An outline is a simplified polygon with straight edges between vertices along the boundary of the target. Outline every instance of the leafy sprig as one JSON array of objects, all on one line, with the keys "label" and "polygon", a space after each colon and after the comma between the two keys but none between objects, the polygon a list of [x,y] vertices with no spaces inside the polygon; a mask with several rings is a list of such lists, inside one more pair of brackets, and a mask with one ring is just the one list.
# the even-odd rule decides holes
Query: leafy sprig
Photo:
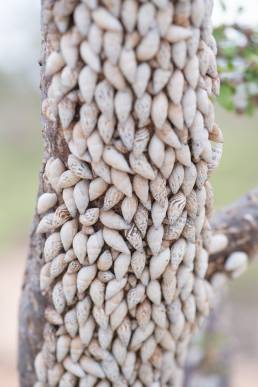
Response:
[{"label": "leafy sprig", "polygon": [[254,29],[244,27],[236,24],[230,26],[226,25],[222,25],[214,29],[214,34],[218,47],[218,70],[220,74],[221,82],[221,89],[218,101],[224,108],[230,111],[234,111],[241,113],[252,114],[258,104],[258,32]]}]

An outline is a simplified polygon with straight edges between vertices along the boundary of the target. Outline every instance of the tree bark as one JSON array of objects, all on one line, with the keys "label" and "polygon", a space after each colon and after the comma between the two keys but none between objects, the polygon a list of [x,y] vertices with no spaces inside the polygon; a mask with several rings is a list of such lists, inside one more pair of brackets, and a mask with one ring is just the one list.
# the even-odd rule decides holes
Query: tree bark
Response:
[{"label": "tree bark", "polygon": [[44,242],[44,238],[35,234],[38,221],[37,216],[35,216],[32,227],[32,231],[30,237],[30,245],[24,277],[19,312],[19,332],[18,363],[20,382],[20,386],[25,387],[32,386],[35,381],[34,364],[34,360],[36,353],[40,350],[42,334],[44,322],[44,314],[45,302],[44,298],[41,294],[39,287],[39,277],[42,264],[42,251]]},{"label": "tree bark", "polygon": [[[44,314],[46,299],[42,295],[40,291],[40,270],[43,265],[43,250],[45,238],[42,234],[37,234],[36,231],[39,221],[39,217],[35,211],[30,237],[29,250],[25,270],[20,300],[19,311],[18,353],[18,366],[20,385],[22,387],[32,387],[36,380],[34,365],[34,360],[42,345],[43,328],[45,323]],[[39,176],[39,184],[38,197],[44,190],[43,172],[46,162],[50,156],[58,157],[61,159],[65,157],[67,152],[67,148],[63,137],[55,123],[46,119],[46,116],[42,114],[41,118],[43,143],[44,148],[42,166]],[[48,53],[53,49],[51,45],[57,32],[46,20],[49,8],[54,4],[55,0],[41,0],[41,57],[39,61],[41,68],[41,81],[40,85],[41,95],[41,102],[46,96],[49,81],[44,75],[45,63]]]},{"label": "tree bark", "polygon": [[225,261],[230,254],[236,251],[244,251],[248,256],[250,260],[256,257],[258,253],[258,187],[245,195],[231,205],[215,215],[212,221],[212,229],[214,233],[221,233],[227,236],[228,240],[228,244],[225,249],[209,257],[209,267],[208,274],[209,276],[215,272],[223,271]]}]

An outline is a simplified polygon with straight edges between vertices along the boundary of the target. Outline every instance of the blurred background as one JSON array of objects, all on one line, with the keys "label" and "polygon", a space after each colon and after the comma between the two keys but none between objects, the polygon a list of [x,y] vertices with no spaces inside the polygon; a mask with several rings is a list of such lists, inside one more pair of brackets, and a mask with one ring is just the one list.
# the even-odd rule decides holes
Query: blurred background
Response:
[{"label": "blurred background", "polygon": [[[39,71],[38,60],[40,56],[40,24],[39,20],[40,0],[9,0],[9,2],[0,1],[0,175],[1,179],[0,198],[1,207],[0,216],[0,304],[1,308],[0,321],[0,384],[10,387],[18,386],[16,368],[17,313],[18,301],[27,249],[30,226],[35,204],[42,149],[39,96]],[[223,317],[222,327],[217,341],[225,343],[232,349],[231,374],[231,387],[257,387],[258,369],[258,264],[253,264],[247,273],[231,285],[226,295],[222,309]],[[222,163],[212,179],[216,198],[216,207],[220,209],[258,184],[258,114],[240,116],[217,107],[217,121],[225,134],[225,145]],[[237,20],[249,25],[258,25],[257,0],[235,0],[223,11],[219,0],[215,0],[214,24],[231,23]],[[244,10],[239,13],[239,8],[243,4]]]}]

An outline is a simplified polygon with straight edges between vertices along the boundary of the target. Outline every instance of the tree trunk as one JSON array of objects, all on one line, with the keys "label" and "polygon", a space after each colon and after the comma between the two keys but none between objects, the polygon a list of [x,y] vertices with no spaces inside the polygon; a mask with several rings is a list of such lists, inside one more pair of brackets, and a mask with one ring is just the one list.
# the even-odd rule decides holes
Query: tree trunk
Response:
[{"label": "tree trunk", "polygon": [[41,348],[42,342],[42,335],[44,324],[44,311],[46,302],[40,291],[39,282],[40,271],[43,263],[42,254],[44,242],[44,238],[35,234],[38,220],[36,215],[32,227],[30,249],[27,260],[26,269],[24,276],[19,313],[19,343],[18,347],[19,351],[19,367],[20,385],[25,387],[32,386],[35,381],[34,360],[36,355]]},{"label": "tree trunk", "polygon": [[[18,362],[19,378],[21,387],[31,387],[36,381],[34,362],[36,356],[42,347],[44,324],[45,326],[44,312],[47,302],[46,298],[42,294],[40,290],[40,271],[44,263],[43,256],[43,250],[46,237],[41,234],[37,234],[36,230],[40,219],[36,210],[31,229],[29,251],[27,259],[22,288],[19,307]],[[43,178],[43,174],[46,162],[52,156],[63,158],[67,153],[65,144],[56,124],[47,119],[45,115],[41,115],[42,131],[44,151],[41,171],[39,175],[39,183],[38,198],[46,189],[46,183]],[[56,31],[47,21],[49,11],[56,0],[41,0],[42,7],[41,10],[41,57],[39,63],[41,67],[41,101],[46,98],[49,81],[45,75],[45,70],[46,58],[49,54],[54,49],[53,45],[55,41]]]},{"label": "tree trunk", "polygon": [[[210,32],[211,1],[194,1],[191,9],[189,1],[166,2],[158,0],[141,5],[141,12],[135,13],[137,2],[124,2],[122,16],[118,18],[120,3],[104,1],[102,8],[96,6],[94,1],[86,0],[80,6],[77,0],[42,0],[42,77],[41,81],[43,134],[45,150],[39,190],[40,199],[34,221],[20,305],[19,354],[20,386],[25,387],[52,385],[75,386],[90,386],[103,378],[106,386],[147,385],[180,386],[188,342],[193,332],[207,314],[210,306],[211,287],[208,282],[217,272],[224,271],[225,256],[239,248],[249,253],[248,242],[237,244],[232,235],[232,217],[222,218],[223,227],[217,221],[216,229],[230,227],[227,242],[220,253],[213,254],[207,278],[205,278],[208,256],[205,236],[209,230],[209,215],[212,208],[208,175],[216,166],[221,155],[222,135],[213,120],[213,107],[208,97],[219,90],[214,56],[215,48]],[[58,345],[60,338],[69,342],[68,350],[61,359]],[[97,272],[89,281],[88,267]],[[58,285],[59,292],[53,306],[54,290]],[[77,313],[82,304],[89,312]],[[153,29],[153,21],[147,22],[146,14],[158,25]],[[162,215],[167,204],[171,211]],[[42,193],[51,193],[52,197],[42,197]],[[96,185],[103,191],[97,196]],[[201,112],[197,113],[196,97]],[[139,33],[135,28],[137,15]],[[187,273],[189,281],[181,279]],[[167,252],[171,263],[168,267]],[[180,289],[179,281],[185,282]],[[197,45],[200,34],[202,42]],[[77,345],[77,354],[72,348]],[[110,304],[110,297],[116,308]],[[243,225],[240,221],[238,232]]]}]

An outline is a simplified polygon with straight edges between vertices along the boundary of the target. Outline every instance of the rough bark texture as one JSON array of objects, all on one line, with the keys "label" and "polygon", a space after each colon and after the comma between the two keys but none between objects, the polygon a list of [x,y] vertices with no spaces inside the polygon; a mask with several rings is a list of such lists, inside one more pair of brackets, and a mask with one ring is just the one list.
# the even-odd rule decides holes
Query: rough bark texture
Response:
[{"label": "rough bark texture", "polygon": [[24,278],[19,311],[19,365],[20,385],[23,387],[28,387],[33,385],[35,378],[33,362],[36,354],[40,348],[41,344],[41,339],[44,322],[44,312],[45,302],[40,292],[39,285],[39,275],[42,264],[42,250],[44,241],[42,237],[35,234],[35,230],[38,222],[37,216],[35,216],[32,227],[30,247]]},{"label": "rough bark texture", "polygon": [[[43,264],[42,255],[45,238],[43,235],[36,234],[36,229],[40,218],[35,214],[32,225],[29,249],[24,276],[19,308],[18,357],[18,364],[20,387],[31,387],[36,382],[34,367],[34,361],[35,357],[42,345],[42,339],[44,323],[44,312],[46,300],[41,294],[39,281],[40,275],[40,270]],[[42,133],[44,150],[43,155],[42,168],[39,177],[39,184],[38,197],[43,191],[43,172],[45,164],[50,155],[56,156],[63,158],[66,151],[66,146],[57,130],[57,126],[51,122],[46,120],[45,116],[42,115]],[[43,76],[46,56],[50,49],[49,45],[53,38],[54,31],[47,30],[47,25],[42,18],[47,17],[48,9],[55,0],[42,0],[41,23],[42,50],[39,62],[41,69],[41,81],[40,88],[42,101],[45,97],[48,83],[48,79]]]}]

